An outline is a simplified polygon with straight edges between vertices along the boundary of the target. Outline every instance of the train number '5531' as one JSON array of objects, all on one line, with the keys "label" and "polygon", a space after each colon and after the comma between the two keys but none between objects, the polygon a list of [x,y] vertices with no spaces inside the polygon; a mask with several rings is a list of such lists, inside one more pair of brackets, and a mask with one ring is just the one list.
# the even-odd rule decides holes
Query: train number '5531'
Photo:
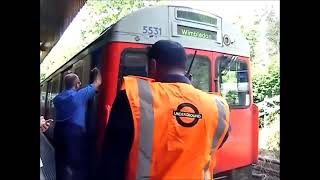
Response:
[{"label": "train number '5531'", "polygon": [[162,31],[161,33],[161,28],[157,27],[147,26],[143,26],[143,34],[154,35],[161,35]]}]

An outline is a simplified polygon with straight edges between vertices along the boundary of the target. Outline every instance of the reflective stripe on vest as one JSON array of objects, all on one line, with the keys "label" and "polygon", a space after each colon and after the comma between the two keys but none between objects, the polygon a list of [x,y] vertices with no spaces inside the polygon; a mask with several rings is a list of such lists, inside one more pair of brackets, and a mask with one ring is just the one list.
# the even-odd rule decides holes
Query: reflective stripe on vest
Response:
[{"label": "reflective stripe on vest", "polygon": [[[207,180],[208,179],[207,176],[208,171],[210,163],[210,159],[205,166],[204,171],[204,180]],[[210,176],[209,175],[209,177],[210,177]]]},{"label": "reflective stripe on vest", "polygon": [[136,179],[149,179],[151,170],[151,160],[152,150],[153,138],[154,118],[152,102],[152,97],[150,88],[147,81],[138,79],[140,80],[137,80],[138,86],[138,91],[140,107],[140,115],[139,132],[138,149],[137,170]]},{"label": "reflective stripe on vest", "polygon": [[[215,148],[216,148],[218,141],[221,137],[223,133],[226,126],[226,122],[225,124],[226,118],[226,114],[223,104],[224,106],[224,103],[217,99],[215,99],[215,102],[217,106],[218,110],[218,123],[216,131],[213,137],[213,139],[211,147],[210,156]],[[204,168],[204,180],[207,180],[207,175],[206,175],[209,168],[210,161],[210,159]]]},{"label": "reflective stripe on vest", "polygon": [[218,141],[222,135],[226,126],[226,122],[225,124],[226,118],[226,113],[223,104],[220,100],[215,99],[216,104],[218,108],[218,123],[215,135],[212,143],[211,150],[212,151],[216,148]]}]

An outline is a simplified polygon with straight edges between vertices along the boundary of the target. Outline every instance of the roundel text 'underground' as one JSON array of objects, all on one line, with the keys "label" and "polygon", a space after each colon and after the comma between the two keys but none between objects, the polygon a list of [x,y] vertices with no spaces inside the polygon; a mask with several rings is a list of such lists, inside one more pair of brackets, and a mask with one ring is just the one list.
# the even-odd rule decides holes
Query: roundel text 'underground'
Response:
[{"label": "roundel text 'underground'", "polygon": [[[196,123],[197,125],[198,120],[202,118],[202,114],[199,114],[199,112],[197,108],[192,104],[188,103],[182,103],[177,107],[176,111],[173,111],[173,115],[175,116],[177,121],[181,126],[186,127],[193,127]],[[193,118],[193,121],[189,123],[184,122],[181,118],[182,117]],[[189,112],[182,112],[181,109],[185,108],[183,107],[187,107],[191,108],[194,112],[193,113]]]}]

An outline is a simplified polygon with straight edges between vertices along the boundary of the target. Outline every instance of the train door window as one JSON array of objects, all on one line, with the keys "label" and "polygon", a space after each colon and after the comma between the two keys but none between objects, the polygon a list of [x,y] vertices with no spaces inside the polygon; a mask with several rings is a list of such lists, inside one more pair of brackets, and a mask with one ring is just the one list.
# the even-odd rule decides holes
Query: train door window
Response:
[{"label": "train door window", "polygon": [[47,82],[47,95],[45,103],[45,118],[48,119],[49,117],[48,118],[49,114],[48,116],[49,112],[49,107],[51,96],[51,90],[52,84],[52,80],[51,80]]},{"label": "train door window", "polygon": [[40,111],[41,115],[45,115],[45,106],[46,102],[47,90],[47,83],[43,83],[41,87],[40,96]]},{"label": "train door window", "polygon": [[[54,77],[53,78],[50,82],[50,86],[48,86],[48,91],[47,102],[48,112],[47,119],[54,119],[55,117],[55,112],[53,102],[54,97],[57,95],[58,95],[60,88],[60,74],[59,74]],[[51,123],[51,128],[49,128],[46,132],[46,133],[50,139],[53,139],[55,123],[53,123],[55,122]]]},{"label": "train door window", "polygon": [[217,62],[217,71],[216,75],[219,83],[218,84],[219,89],[222,95],[224,96],[231,107],[244,107],[249,106],[250,102],[249,86],[248,75],[248,65],[244,62],[240,60],[237,60],[226,57],[220,57]]},{"label": "train door window", "polygon": [[83,78],[83,61],[81,60],[79,61],[78,62],[74,64],[73,68],[73,72],[78,75],[79,78],[81,82],[81,87],[85,86],[84,85]]},{"label": "train door window", "polygon": [[60,92],[60,75],[58,75],[54,77],[51,84],[50,96],[48,97],[49,99],[48,107],[49,113],[48,111],[49,118],[54,118],[54,109],[53,100],[56,95]]},{"label": "train door window", "polygon": [[[210,66],[210,61],[208,57],[206,56],[204,56],[196,55],[191,69],[192,79],[192,85],[198,89],[208,92],[210,91],[210,73],[211,75]],[[193,54],[191,54],[187,56],[188,60],[187,62],[187,66],[188,68],[190,64],[193,57]]]},{"label": "train door window", "polygon": [[[73,72],[76,74],[77,74],[81,81],[81,87],[85,87],[89,82],[90,66],[91,62],[90,64],[90,59],[87,59],[86,57],[86,59],[78,61],[78,62],[74,64],[73,68]],[[90,56],[85,56],[88,57]]]},{"label": "train door window", "polygon": [[120,88],[121,82],[123,76],[131,75],[147,77],[147,57],[145,49],[127,49],[123,51],[121,58],[120,68],[119,70],[118,89]]},{"label": "train door window", "polygon": [[90,79],[91,62],[91,59],[89,55],[87,55],[83,61],[83,76],[81,80],[84,86],[90,83],[89,81]]},{"label": "train door window", "polygon": [[147,75],[147,58],[146,53],[145,51],[133,50],[128,50],[128,51],[124,53],[122,57],[121,64],[122,75],[124,76],[129,75],[142,76],[146,77]]}]

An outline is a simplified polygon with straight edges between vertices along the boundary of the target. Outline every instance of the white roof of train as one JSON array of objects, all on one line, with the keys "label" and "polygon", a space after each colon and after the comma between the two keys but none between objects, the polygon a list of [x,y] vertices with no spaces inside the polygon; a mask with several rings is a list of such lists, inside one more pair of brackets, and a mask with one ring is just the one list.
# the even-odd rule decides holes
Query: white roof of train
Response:
[{"label": "white roof of train", "polygon": [[[225,21],[222,17],[206,12],[187,7],[175,6],[167,6],[157,6],[147,7],[134,12],[122,18],[107,31],[110,36],[111,34],[111,41],[131,42],[135,43],[152,44],[162,39],[169,39],[181,43],[184,47],[197,49],[201,49],[226,53],[241,56],[249,57],[249,45],[239,28]],[[217,21],[217,25],[215,26],[210,25],[199,22],[190,21],[177,18],[177,10],[196,12],[207,16],[214,17]],[[205,32],[216,32],[217,34],[215,40],[181,35],[181,26],[192,30],[199,29],[195,31]],[[224,43],[224,36],[228,36],[232,43]],[[178,32],[178,26],[180,26],[180,35]],[[188,32],[192,34],[198,32]],[[193,35],[199,35],[198,33]]]}]

